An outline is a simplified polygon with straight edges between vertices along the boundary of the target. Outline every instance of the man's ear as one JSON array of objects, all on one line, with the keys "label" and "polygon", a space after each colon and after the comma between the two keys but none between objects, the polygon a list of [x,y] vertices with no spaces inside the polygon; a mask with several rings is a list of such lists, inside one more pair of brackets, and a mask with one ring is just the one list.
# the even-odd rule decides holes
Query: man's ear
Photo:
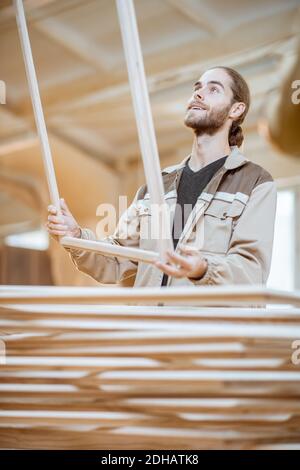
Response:
[{"label": "man's ear", "polygon": [[238,119],[244,112],[246,108],[246,107],[245,103],[241,102],[237,102],[232,105],[229,115],[229,119],[230,118],[234,121]]}]

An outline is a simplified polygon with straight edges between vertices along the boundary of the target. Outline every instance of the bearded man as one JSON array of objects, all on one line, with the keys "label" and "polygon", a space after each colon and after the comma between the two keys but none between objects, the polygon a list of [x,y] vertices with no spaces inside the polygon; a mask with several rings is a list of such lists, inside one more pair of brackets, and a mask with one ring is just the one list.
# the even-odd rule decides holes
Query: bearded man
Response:
[{"label": "bearded man", "polygon": [[[260,166],[248,160],[239,150],[243,140],[242,124],[250,107],[250,95],[247,83],[238,72],[228,67],[219,66],[208,70],[196,81],[187,109],[184,121],[185,125],[193,130],[194,138],[191,153],[181,163],[164,169],[162,173],[166,203],[170,209],[174,250],[168,252],[166,260],[150,264],[106,256],[81,249],[67,248],[76,267],[101,283],[113,283],[134,281],[134,286],[220,285],[235,284],[266,284],[271,262],[277,194],[274,182],[270,174]],[[120,220],[114,234],[104,239],[107,243],[158,251],[158,239],[151,236],[155,216],[145,184],[138,190],[132,203]],[[61,200],[62,216],[57,216],[55,208],[50,205],[47,227],[52,236],[69,236],[96,241],[95,234],[89,229],[80,227],[63,200]]]}]

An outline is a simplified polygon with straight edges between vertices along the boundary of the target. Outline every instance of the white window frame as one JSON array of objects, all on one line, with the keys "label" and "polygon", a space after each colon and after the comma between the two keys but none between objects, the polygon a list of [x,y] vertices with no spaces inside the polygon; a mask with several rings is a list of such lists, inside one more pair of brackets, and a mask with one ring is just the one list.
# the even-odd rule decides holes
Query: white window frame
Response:
[{"label": "white window frame", "polygon": [[[158,207],[163,208],[165,203],[163,183],[156,140],[142,55],[133,0],[116,0],[118,14],[130,85],[144,168],[144,172],[151,203]],[[33,59],[23,4],[23,0],[14,0],[16,18],[30,93],[43,159],[51,203],[57,208],[58,214],[60,214],[60,199],[51,152]],[[148,263],[152,263],[160,257],[164,259],[166,250],[173,247],[172,239],[169,232],[165,239],[160,232],[161,237],[158,241],[159,253],[133,248],[129,248],[98,241],[83,240],[71,237],[63,237],[59,240],[62,246],[73,248],[81,248],[85,250],[98,252],[107,256],[115,256]],[[161,227],[167,228],[169,224],[165,223],[166,211],[159,210],[160,217],[159,222]]]}]

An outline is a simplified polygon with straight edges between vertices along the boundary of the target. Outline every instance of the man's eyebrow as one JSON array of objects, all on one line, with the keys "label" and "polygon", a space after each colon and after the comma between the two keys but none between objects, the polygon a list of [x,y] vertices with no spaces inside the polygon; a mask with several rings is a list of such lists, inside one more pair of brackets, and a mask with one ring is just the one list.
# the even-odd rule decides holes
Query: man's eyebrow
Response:
[{"label": "man's eyebrow", "polygon": [[213,81],[215,80],[208,82],[209,83],[216,84],[222,87],[225,92],[225,90],[224,85],[219,81]]},{"label": "man's eyebrow", "polygon": [[[208,84],[216,84],[222,87],[225,92],[225,90],[224,85],[222,83],[218,81],[212,80],[213,81],[209,81]],[[195,88],[199,85],[201,85],[201,81],[196,81],[194,85],[194,89]]]}]

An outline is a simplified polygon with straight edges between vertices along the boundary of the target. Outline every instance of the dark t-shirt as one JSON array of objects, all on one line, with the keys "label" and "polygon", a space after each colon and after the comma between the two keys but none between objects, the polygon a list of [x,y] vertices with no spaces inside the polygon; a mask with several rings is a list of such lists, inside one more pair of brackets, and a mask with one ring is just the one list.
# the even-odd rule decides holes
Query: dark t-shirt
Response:
[{"label": "dark t-shirt", "polygon": [[[177,193],[177,203],[175,211],[172,235],[175,249],[186,222],[199,196],[203,191],[214,175],[224,164],[227,157],[227,155],[207,165],[201,169],[195,172],[192,170],[188,164],[189,160],[187,161],[182,173],[179,183]],[[167,285],[168,275],[164,274],[162,281],[161,286]]]}]

